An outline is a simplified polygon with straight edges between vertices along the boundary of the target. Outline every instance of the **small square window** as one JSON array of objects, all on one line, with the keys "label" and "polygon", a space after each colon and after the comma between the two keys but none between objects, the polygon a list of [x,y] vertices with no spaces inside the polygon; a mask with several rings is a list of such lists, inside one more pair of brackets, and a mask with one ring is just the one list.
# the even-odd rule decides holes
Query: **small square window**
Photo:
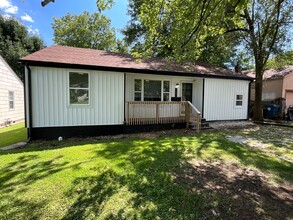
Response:
[{"label": "small square window", "polygon": [[142,91],[142,80],[140,79],[135,79],[135,86],[134,84],[135,89],[133,90],[138,91]]},{"label": "small square window", "polygon": [[164,93],[163,96],[163,101],[169,101],[169,93]]},{"label": "small square window", "polygon": [[236,106],[242,106],[242,101],[236,101]]},{"label": "small square window", "polygon": [[134,101],[141,101],[141,92],[135,92],[134,95],[135,93]]},{"label": "small square window", "polygon": [[163,92],[169,92],[170,90],[170,82],[168,81],[164,81],[163,84],[164,84],[163,88]]},{"label": "small square window", "polygon": [[243,99],[243,95],[236,95],[236,99],[238,100],[242,100]]}]

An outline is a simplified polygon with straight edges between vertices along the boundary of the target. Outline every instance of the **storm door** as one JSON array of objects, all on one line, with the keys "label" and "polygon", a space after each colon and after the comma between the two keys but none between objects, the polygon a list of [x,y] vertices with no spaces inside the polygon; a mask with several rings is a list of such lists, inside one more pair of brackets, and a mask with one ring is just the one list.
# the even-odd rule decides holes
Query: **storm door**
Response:
[{"label": "storm door", "polygon": [[193,83],[182,83],[182,101],[190,101],[192,104],[192,93]]}]

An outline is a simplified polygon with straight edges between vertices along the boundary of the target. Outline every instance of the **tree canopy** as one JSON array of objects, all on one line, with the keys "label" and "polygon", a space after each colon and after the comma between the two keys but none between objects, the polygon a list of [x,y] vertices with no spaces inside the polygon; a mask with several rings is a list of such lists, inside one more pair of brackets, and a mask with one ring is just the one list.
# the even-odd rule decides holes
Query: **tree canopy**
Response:
[{"label": "tree canopy", "polygon": [[[218,35],[208,34],[205,39],[201,44],[197,44],[197,48],[193,43],[190,49],[186,48],[182,49],[178,46],[180,43],[177,38],[172,40],[172,37],[176,37],[180,31],[185,30],[189,27],[182,23],[180,27],[177,27],[180,14],[176,14],[180,9],[185,10],[191,6],[197,7],[196,3],[192,1],[183,1],[182,4],[183,8],[179,8],[171,12],[167,11],[164,5],[167,2],[162,1],[158,4],[159,8],[156,13],[151,11],[154,5],[142,0],[130,0],[128,13],[131,18],[127,25],[122,32],[125,36],[124,40],[130,45],[133,54],[141,54],[144,56],[148,56],[169,57],[181,61],[190,61],[201,60],[219,66],[224,66],[224,63],[231,62],[231,57],[235,57],[236,53],[235,46],[239,44],[238,36],[234,34]],[[189,10],[189,14],[196,16],[194,13],[197,8],[194,8],[194,12]],[[186,18],[183,16],[180,20],[191,20],[191,18]],[[151,24],[153,20],[157,25]],[[150,23],[152,27],[150,30]]]},{"label": "tree canopy", "polygon": [[266,66],[267,69],[275,69],[283,67],[289,65],[293,65],[293,51],[291,50],[292,51],[287,51],[277,55],[274,57],[268,60],[268,62]]},{"label": "tree canopy", "polygon": [[105,16],[97,12],[92,14],[88,12],[84,12],[80,15],[74,15],[68,14],[60,18],[54,18],[54,22],[52,25],[54,32],[54,42],[60,45],[72,46],[75,47],[90,48],[104,50],[113,50],[116,44],[116,40],[115,31],[111,26],[111,21]]},{"label": "tree canopy", "polygon": [[0,51],[1,55],[16,73],[23,81],[23,66],[18,62],[19,58],[39,50],[45,46],[43,40],[36,36],[31,36],[25,26],[17,20],[12,17],[5,18],[0,14]]}]

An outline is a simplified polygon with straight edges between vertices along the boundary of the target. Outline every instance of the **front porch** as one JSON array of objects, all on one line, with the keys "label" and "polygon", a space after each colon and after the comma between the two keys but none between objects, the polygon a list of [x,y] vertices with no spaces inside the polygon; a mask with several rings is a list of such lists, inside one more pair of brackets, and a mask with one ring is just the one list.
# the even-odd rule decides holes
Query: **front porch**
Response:
[{"label": "front porch", "polygon": [[125,114],[126,121],[126,125],[136,125],[159,124],[186,123],[186,128],[196,129],[197,132],[199,132],[201,128],[201,113],[191,102],[187,101],[131,101],[126,103],[126,116]]}]

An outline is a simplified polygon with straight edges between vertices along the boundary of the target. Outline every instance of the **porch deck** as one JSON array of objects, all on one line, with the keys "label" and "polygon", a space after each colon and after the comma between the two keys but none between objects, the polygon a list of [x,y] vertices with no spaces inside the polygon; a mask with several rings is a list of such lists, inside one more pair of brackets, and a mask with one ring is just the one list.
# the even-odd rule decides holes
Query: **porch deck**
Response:
[{"label": "porch deck", "polygon": [[193,126],[199,133],[201,121],[201,114],[190,102],[186,101],[133,101],[126,103],[126,124],[129,125],[159,124],[180,123],[186,123],[186,128]]}]

